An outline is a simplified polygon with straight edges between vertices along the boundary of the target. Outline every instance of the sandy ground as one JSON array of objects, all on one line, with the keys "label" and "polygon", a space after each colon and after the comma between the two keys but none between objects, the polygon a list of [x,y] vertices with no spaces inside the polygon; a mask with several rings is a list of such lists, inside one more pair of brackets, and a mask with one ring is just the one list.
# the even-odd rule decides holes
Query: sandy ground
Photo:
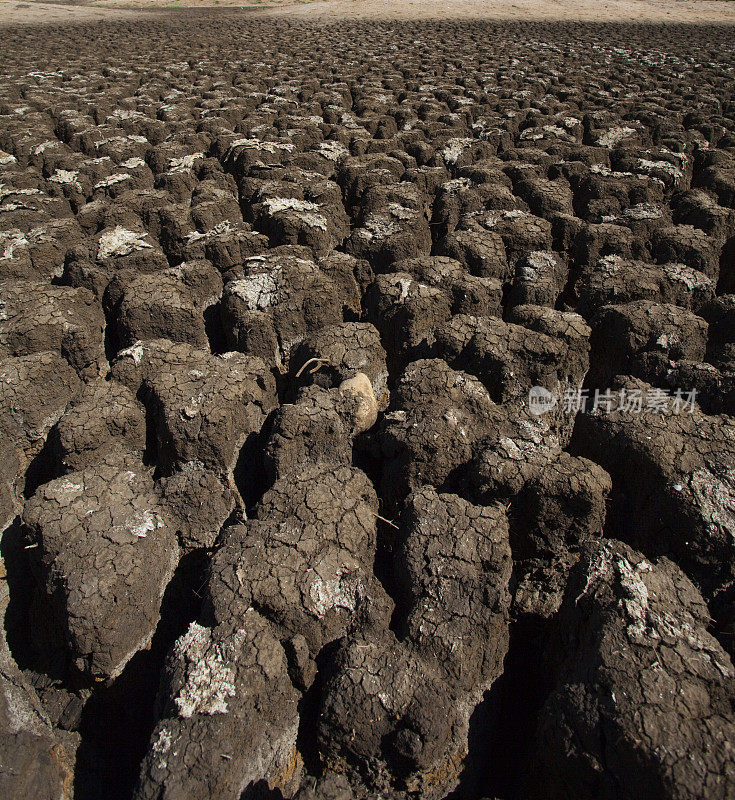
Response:
[{"label": "sandy ground", "polygon": [[92,0],[85,4],[44,3],[33,0],[0,0],[0,25],[53,23],[130,18],[149,10],[213,7],[222,9],[240,7],[251,11],[325,21],[340,19],[440,19],[445,18],[543,20],[559,19],[602,22],[611,21],[718,23],[735,23],[735,0],[453,0],[326,0],[210,0]]},{"label": "sandy ground", "polygon": [[0,27],[21,24],[57,24],[64,23],[139,17],[141,13],[139,10],[128,10],[107,4],[103,7],[37,2],[33,0],[0,0]]},{"label": "sandy ground", "polygon": [[561,19],[587,21],[726,22],[735,22],[735,3],[721,0],[458,0],[452,3],[444,0],[342,0],[315,0],[311,3],[292,4],[287,8],[281,4],[270,13],[327,18],[341,17],[414,19],[461,18],[537,20]]},{"label": "sandy ground", "polygon": [[20,24],[54,24],[74,22],[85,22],[94,20],[117,19],[125,17],[140,16],[140,11],[124,10],[120,8],[99,8],[83,5],[75,5],[35,2],[31,0],[0,0],[0,26],[6,26]]}]

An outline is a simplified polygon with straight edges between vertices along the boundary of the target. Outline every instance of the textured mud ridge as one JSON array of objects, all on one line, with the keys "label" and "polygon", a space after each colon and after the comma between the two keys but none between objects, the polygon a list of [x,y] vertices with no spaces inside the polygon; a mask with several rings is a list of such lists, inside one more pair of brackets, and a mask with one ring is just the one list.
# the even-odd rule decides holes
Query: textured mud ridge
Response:
[{"label": "textured mud ridge", "polygon": [[6,32],[0,106],[0,486],[3,634],[0,638],[0,796],[141,800],[541,798],[729,798],[735,794],[735,588],[735,76],[731,38],[717,29],[463,23],[321,27],[191,14],[175,21]]}]

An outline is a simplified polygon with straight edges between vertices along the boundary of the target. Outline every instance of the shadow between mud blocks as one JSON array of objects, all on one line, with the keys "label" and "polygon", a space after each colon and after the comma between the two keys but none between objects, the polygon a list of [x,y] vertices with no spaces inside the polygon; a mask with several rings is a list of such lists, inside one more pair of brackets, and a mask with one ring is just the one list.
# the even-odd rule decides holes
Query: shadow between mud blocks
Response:
[{"label": "shadow between mud blocks", "polygon": [[207,561],[204,551],[194,551],[182,559],[165,592],[161,607],[161,617],[149,649],[137,653],[114,682],[97,688],[85,705],[79,729],[82,741],[77,752],[74,791],[75,800],[130,800],[137,782],[141,763],[147,750],[149,739],[156,722],[156,701],[161,673],[167,653],[174,641],[186,631],[190,623],[198,617],[201,607],[200,593]]},{"label": "shadow between mud blocks", "polygon": [[445,800],[478,800],[482,798],[498,798],[504,800],[527,800],[526,790],[532,766],[533,746],[538,714],[551,688],[551,683],[543,668],[543,644],[545,637],[545,625],[528,616],[511,623],[509,650],[505,660],[503,673],[486,693],[470,719],[468,750],[459,784]]}]

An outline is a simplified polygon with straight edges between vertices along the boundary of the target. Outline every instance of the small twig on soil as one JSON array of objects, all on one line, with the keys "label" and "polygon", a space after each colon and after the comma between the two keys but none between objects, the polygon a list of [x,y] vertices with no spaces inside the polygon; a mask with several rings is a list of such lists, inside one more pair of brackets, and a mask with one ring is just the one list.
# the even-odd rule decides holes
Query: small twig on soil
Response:
[{"label": "small twig on soil", "polygon": [[370,512],[378,519],[398,530],[399,526],[397,525],[392,521],[380,515],[375,512]]},{"label": "small twig on soil", "polygon": [[330,362],[326,359],[315,357],[306,361],[300,368],[294,377],[299,377],[310,364],[316,363],[318,365],[310,370],[309,374],[313,374],[325,364]]}]

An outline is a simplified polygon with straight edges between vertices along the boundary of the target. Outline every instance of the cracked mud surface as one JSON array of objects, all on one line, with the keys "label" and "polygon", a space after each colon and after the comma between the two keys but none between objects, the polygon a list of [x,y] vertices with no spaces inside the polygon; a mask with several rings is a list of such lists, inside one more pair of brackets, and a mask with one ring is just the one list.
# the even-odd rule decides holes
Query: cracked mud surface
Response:
[{"label": "cracked mud surface", "polygon": [[735,113],[733,47],[724,28],[489,23],[332,24],[191,13],[97,26],[6,30],[0,106],[0,609],[0,796],[11,798],[395,800],[731,798],[735,791]]}]

